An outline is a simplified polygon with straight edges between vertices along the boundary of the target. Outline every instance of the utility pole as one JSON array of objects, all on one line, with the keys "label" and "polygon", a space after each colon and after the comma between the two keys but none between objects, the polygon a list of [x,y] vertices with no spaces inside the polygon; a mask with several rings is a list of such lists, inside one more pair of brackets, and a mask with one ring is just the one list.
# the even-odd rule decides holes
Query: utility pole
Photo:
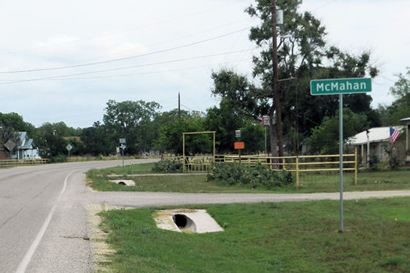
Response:
[{"label": "utility pole", "polygon": [[178,91],[178,117],[180,117],[181,112],[181,108],[180,105],[181,107],[180,100],[180,94]]},{"label": "utility pole", "polygon": [[[278,156],[283,157],[283,134],[282,113],[281,96],[278,84],[279,82],[279,78],[277,48],[277,17],[276,0],[272,0],[272,63],[273,72],[272,77],[272,96],[273,102],[270,115],[270,133],[271,143],[274,143],[273,138],[275,137],[273,127],[274,125],[272,119],[274,116],[274,112],[276,109],[276,140],[278,148]],[[276,146],[272,146],[271,149],[272,155],[276,155]]]}]

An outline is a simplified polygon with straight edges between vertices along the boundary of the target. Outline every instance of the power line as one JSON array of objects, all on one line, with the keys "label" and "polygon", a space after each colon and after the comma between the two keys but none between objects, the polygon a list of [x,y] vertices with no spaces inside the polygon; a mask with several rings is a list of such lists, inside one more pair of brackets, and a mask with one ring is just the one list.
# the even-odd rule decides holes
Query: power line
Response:
[{"label": "power line", "polygon": [[11,81],[0,81],[0,83],[15,83],[34,80],[39,79],[48,79],[66,77],[77,76],[91,74],[108,72],[132,69],[143,67],[159,65],[166,64],[183,62],[192,60],[222,56],[231,55],[246,52],[253,51],[254,48],[250,49],[245,49],[241,50],[224,52],[220,53],[205,55],[191,57],[171,60],[159,62],[143,64],[130,66],[120,67],[109,69],[89,71],[85,72],[75,73],[71,74],[59,75],[48,77],[30,79],[26,79]]},{"label": "power line", "polygon": [[174,47],[155,51],[143,54],[124,57],[118,58],[99,61],[80,64],[55,67],[42,68],[30,69],[21,70],[7,71],[0,71],[0,74],[13,74],[20,73],[37,72],[41,71],[60,70],[72,68],[91,66],[116,62],[133,59],[144,57],[148,56],[167,52],[189,47],[204,43],[211,41],[220,39],[229,36],[242,32],[249,29],[249,27],[248,27],[220,35],[211,38],[200,40],[195,42],[189,43]]},{"label": "power line", "polygon": [[[156,71],[152,71],[136,73],[131,73],[112,75],[105,76],[85,77],[82,78],[80,77],[55,76],[49,77],[31,79],[16,81],[4,82],[0,82],[0,85],[10,85],[28,82],[44,81],[49,80],[63,81],[68,80],[83,80],[104,79],[120,77],[126,77],[138,75],[146,75],[163,73],[170,72],[176,72],[180,71],[189,70],[205,67],[207,67],[211,64],[207,64],[205,65],[198,66],[194,66],[178,69],[171,69]],[[248,59],[237,60],[239,61],[228,62],[216,63],[215,65],[227,64],[232,63],[238,63],[246,61],[248,61]]]},{"label": "power line", "polygon": [[23,82],[38,81],[42,80],[57,79],[76,76],[108,72],[117,71],[145,67],[166,64],[183,62],[191,60],[207,58],[213,57],[230,55],[235,54],[252,51],[255,49],[245,49],[247,50],[242,50],[226,52],[214,54],[205,55],[186,58],[172,60],[160,62],[144,64],[139,65],[122,67],[110,69],[92,71],[84,72],[69,74],[52,76],[39,78],[26,79],[10,81],[0,81],[0,84],[11,84]]}]

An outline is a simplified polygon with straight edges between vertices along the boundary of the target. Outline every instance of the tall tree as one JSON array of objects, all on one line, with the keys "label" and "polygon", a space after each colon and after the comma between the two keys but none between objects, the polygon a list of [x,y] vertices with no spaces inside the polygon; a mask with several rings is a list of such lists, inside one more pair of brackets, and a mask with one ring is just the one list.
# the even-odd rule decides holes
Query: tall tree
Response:
[{"label": "tall tree", "polygon": [[[277,47],[279,76],[279,97],[275,99],[280,101],[284,124],[283,133],[288,136],[290,132],[297,132],[291,134],[303,137],[310,135],[312,128],[318,126],[326,116],[335,116],[337,107],[337,97],[331,96],[311,97],[309,91],[309,81],[313,78],[328,78],[376,76],[377,69],[369,65],[370,56],[368,51],[356,56],[343,52],[335,47],[327,46],[325,41],[326,33],[325,27],[309,12],[299,12],[300,0],[277,0],[277,6],[284,11],[284,23],[278,30]],[[273,67],[272,57],[274,49],[272,22],[272,0],[254,0],[257,2],[247,9],[247,13],[260,20],[260,24],[252,28],[249,37],[260,49],[260,54],[254,57],[253,75],[258,78],[261,84],[260,88],[250,85],[245,88],[239,85],[240,96],[228,96],[238,105],[252,105],[253,115],[260,114],[268,114],[272,116],[277,107],[272,92]],[[357,95],[353,96],[346,96],[345,107],[351,108],[355,111],[374,114],[375,123],[377,123],[377,116],[370,108],[371,97],[364,95]],[[213,79],[227,79],[219,75],[229,75],[233,79],[241,76],[223,71],[219,73],[213,73]],[[271,129],[272,154],[276,154],[274,133]],[[227,97],[225,93],[219,92],[220,96]],[[286,141],[289,145],[289,136]],[[246,78],[241,80],[246,83]],[[296,146],[295,151],[300,149]],[[224,82],[218,85],[223,86]]]},{"label": "tall tree", "polygon": [[[177,154],[182,154],[183,144],[182,136],[183,132],[197,132],[205,130],[204,123],[205,119],[202,113],[198,112],[192,112],[192,113],[184,111],[173,110],[173,111],[162,113],[155,121],[159,126],[159,137],[156,142],[156,146],[160,151],[165,152],[165,151]],[[208,154],[212,152],[212,142],[209,135],[196,135],[186,137],[186,154]]]},{"label": "tall tree", "polygon": [[410,117],[410,68],[407,68],[407,72],[405,74],[401,73],[397,76],[398,78],[390,90],[391,94],[394,96],[395,100],[390,106],[380,105],[378,110],[382,119],[384,125],[387,126],[398,125],[401,119],[405,118]]},{"label": "tall tree", "polygon": [[131,154],[141,152],[148,151],[152,146],[153,139],[151,134],[152,132],[149,126],[154,119],[160,106],[157,102],[133,101],[129,101],[117,102],[111,99],[107,104],[106,111],[103,117],[104,124],[105,124],[110,132],[112,143],[118,143],[118,138],[126,138],[127,142],[127,151]]}]

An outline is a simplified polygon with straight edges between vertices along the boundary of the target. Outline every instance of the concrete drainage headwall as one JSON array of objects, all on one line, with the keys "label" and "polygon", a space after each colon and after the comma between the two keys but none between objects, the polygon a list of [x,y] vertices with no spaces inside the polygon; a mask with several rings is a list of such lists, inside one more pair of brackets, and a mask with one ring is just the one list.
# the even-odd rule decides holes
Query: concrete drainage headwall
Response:
[{"label": "concrete drainage headwall", "polygon": [[110,180],[110,182],[120,185],[127,186],[135,186],[135,182],[133,180],[119,179],[117,180]]},{"label": "concrete drainage headwall", "polygon": [[158,228],[177,232],[194,233],[199,233],[220,232],[224,229],[208,214],[206,210],[182,209],[176,209],[174,210],[165,210],[157,211],[154,215],[155,222]]}]

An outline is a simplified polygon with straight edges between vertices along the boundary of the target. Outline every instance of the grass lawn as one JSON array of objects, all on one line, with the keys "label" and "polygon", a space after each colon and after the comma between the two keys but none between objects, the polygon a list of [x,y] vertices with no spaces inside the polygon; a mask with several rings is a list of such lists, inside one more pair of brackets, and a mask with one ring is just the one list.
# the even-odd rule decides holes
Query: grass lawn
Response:
[{"label": "grass lawn", "polygon": [[[126,187],[109,182],[107,175],[111,174],[124,175],[150,173],[153,164],[141,164],[98,170],[93,170],[88,173],[90,184],[93,188],[99,191],[138,191],[161,192],[189,192],[193,193],[206,192],[241,192],[245,193],[278,192],[333,192],[338,191],[339,179],[338,174],[306,175],[301,175],[301,188],[297,189],[293,186],[278,188],[273,191],[262,188],[252,189],[247,186],[241,185],[227,186],[220,183],[212,182],[207,182],[206,176],[194,176],[142,177],[129,177],[126,179],[133,179],[136,183],[136,187]],[[398,171],[391,171],[369,172],[359,173],[358,185],[353,185],[353,181],[352,174],[346,174],[345,179],[345,191],[352,191],[379,190],[387,190],[410,189],[410,170],[402,170]]]},{"label": "grass lawn", "polygon": [[111,262],[105,264],[111,271],[124,273],[143,272],[224,272],[247,273],[251,272],[318,273],[335,272],[346,273],[353,272],[357,273],[410,272],[410,198],[398,198],[394,199],[352,201],[346,202],[346,232],[342,234],[337,232],[338,222],[338,203],[330,201],[291,203],[274,203],[197,206],[193,208],[206,208],[219,224],[225,228],[225,232],[208,234],[184,234],[156,229],[152,215],[155,209],[141,209],[112,211],[100,213],[103,218],[102,229],[108,233],[108,243],[117,253],[111,257]]}]

